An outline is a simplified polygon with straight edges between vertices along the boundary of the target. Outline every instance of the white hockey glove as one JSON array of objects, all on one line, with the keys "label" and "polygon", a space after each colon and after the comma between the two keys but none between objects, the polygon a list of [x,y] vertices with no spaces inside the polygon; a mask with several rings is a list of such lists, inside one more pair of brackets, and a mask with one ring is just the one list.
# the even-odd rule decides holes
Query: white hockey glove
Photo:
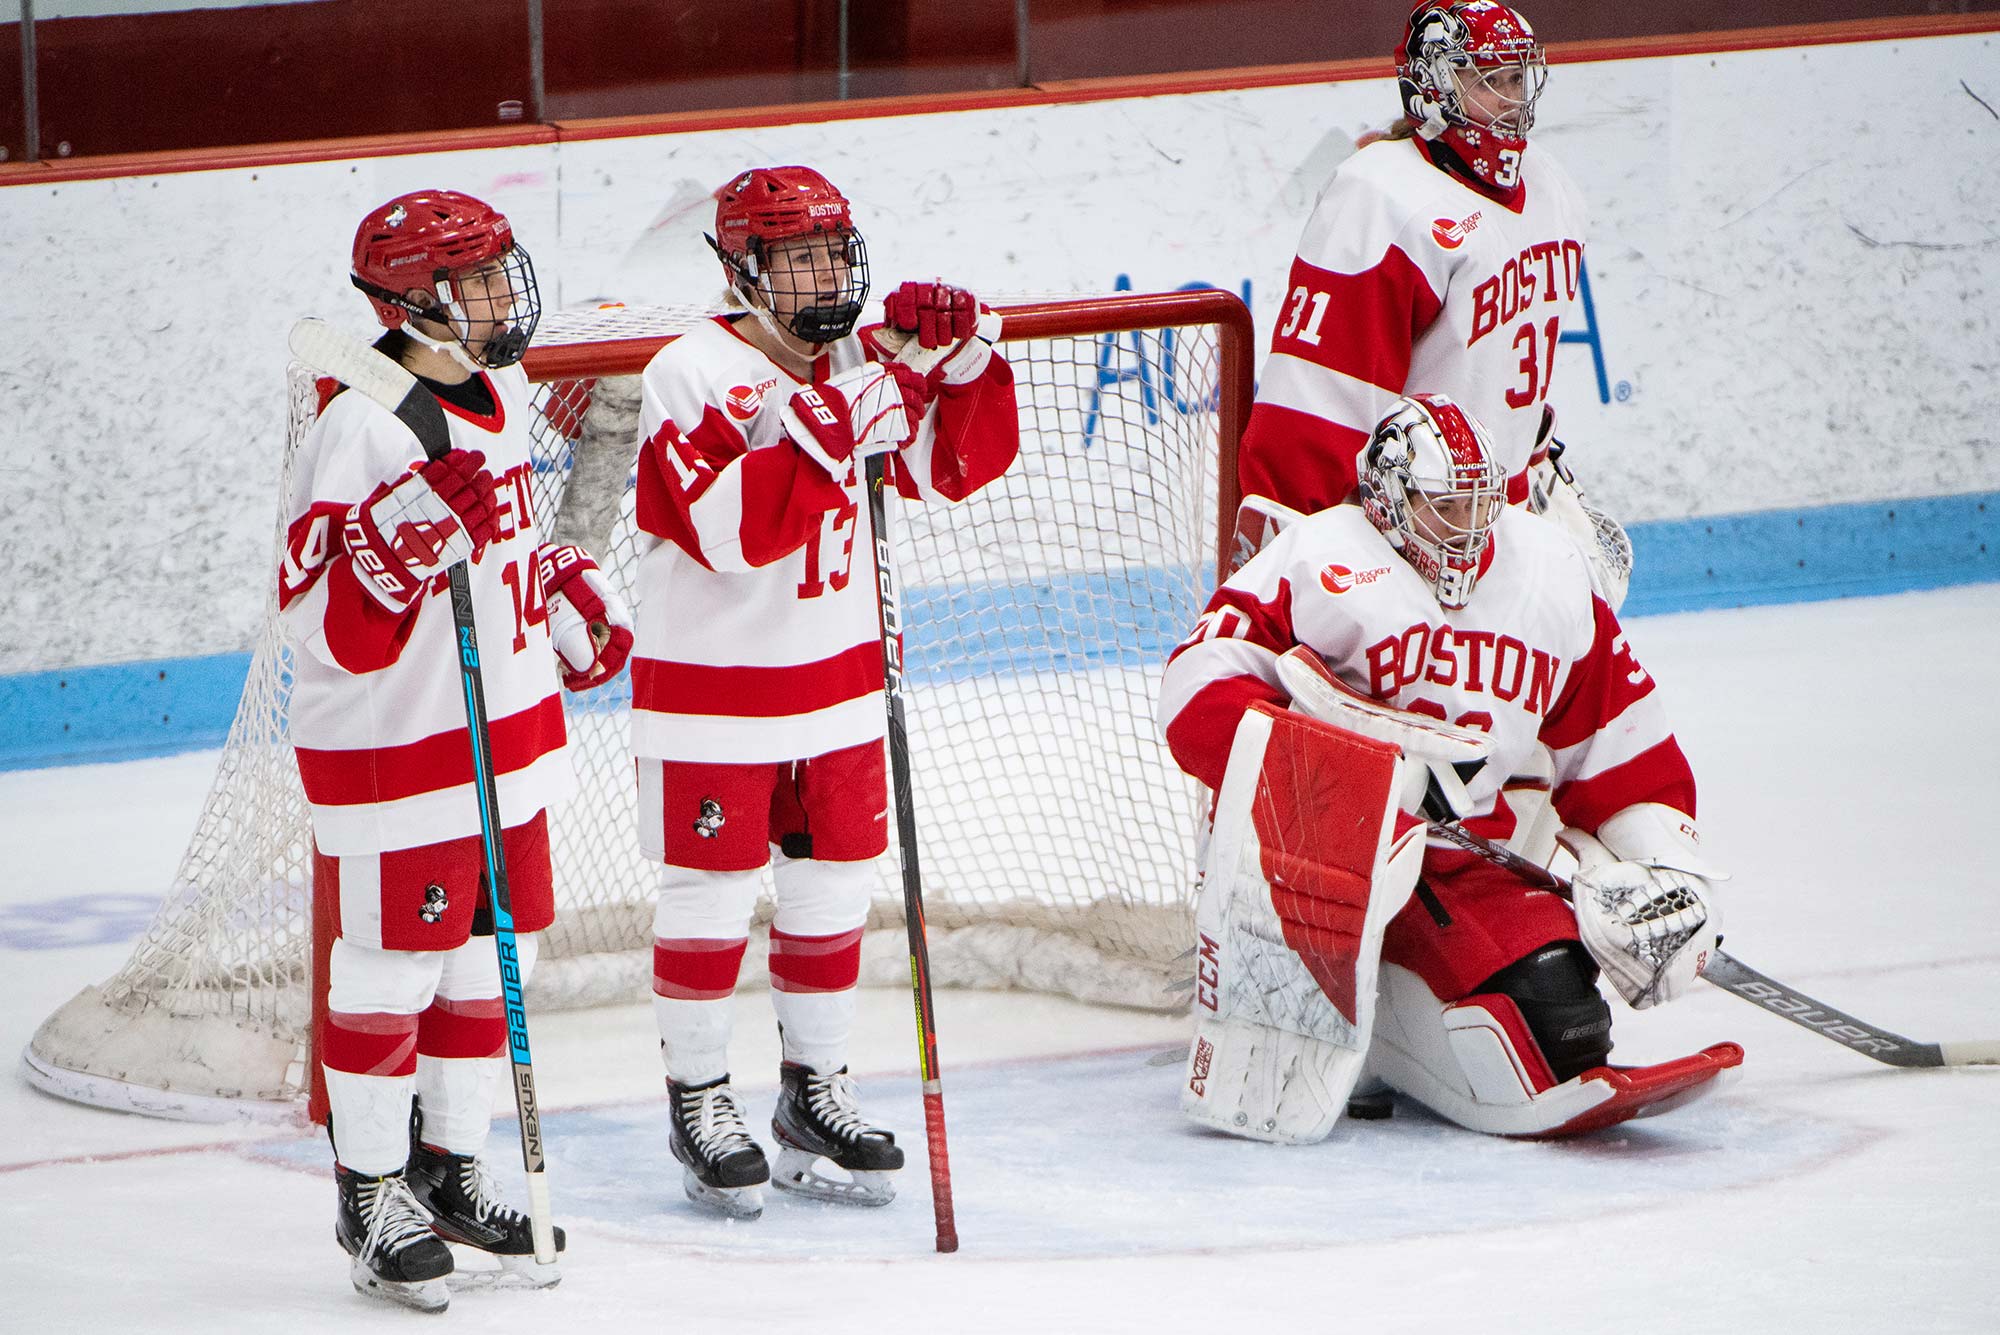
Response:
[{"label": "white hockey glove", "polygon": [[1679,813],[1658,804],[1642,804],[1617,813],[1600,827],[1597,839],[1571,829],[1562,836],[1578,857],[1579,868],[1572,879],[1573,901],[1581,940],[1627,1002],[1638,1010],[1679,998],[1692,986],[1720,941],[1720,916],[1711,881],[1727,878],[1703,859],[1694,843],[1691,822]]},{"label": "white hockey glove", "polygon": [[400,614],[419,598],[428,582],[456,564],[477,554],[498,530],[496,488],[482,452],[454,449],[391,482],[385,482],[347,512],[342,539],[363,585],[385,609]]},{"label": "white hockey glove", "polygon": [[628,659],[634,639],[632,614],[591,556],[579,546],[565,544],[540,547],[537,557],[553,643],[562,661],[562,679],[568,690],[577,691],[603,684],[616,676]]},{"label": "white hockey glove", "polygon": [[905,282],[884,300],[884,315],[887,326],[911,337],[920,348],[948,350],[931,375],[933,381],[952,386],[968,384],[983,374],[992,357],[993,344],[1001,337],[1002,320],[998,314],[983,307],[969,291],[940,282]]},{"label": "white hockey glove", "polygon": [[1529,468],[1529,511],[1553,521],[1570,534],[1584,558],[1594,592],[1616,613],[1627,596],[1634,557],[1630,539],[1618,521],[1588,503],[1571,470],[1561,461],[1566,446],[1552,438],[1553,412],[1546,409],[1538,448],[1546,445],[1546,458]]},{"label": "white hockey glove", "polygon": [[801,451],[818,462],[837,483],[844,479],[851,462],[898,449],[911,439],[927,405],[930,391],[922,375],[898,364],[869,362],[833,376],[826,383],[799,388],[780,411],[786,434]]}]

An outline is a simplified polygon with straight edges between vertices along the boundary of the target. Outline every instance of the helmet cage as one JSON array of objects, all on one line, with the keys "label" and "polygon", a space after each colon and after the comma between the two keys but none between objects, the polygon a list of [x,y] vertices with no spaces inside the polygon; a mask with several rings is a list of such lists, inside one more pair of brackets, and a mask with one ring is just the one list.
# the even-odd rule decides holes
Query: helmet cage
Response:
[{"label": "helmet cage", "polygon": [[[857,326],[871,282],[866,244],[859,232],[849,227],[830,233],[809,234],[767,242],[763,237],[749,237],[744,254],[733,257],[718,251],[740,290],[754,292],[770,316],[798,338],[813,344],[829,343],[846,336]],[[773,262],[774,253],[821,245],[829,237],[841,243],[833,267],[839,282],[829,291],[813,281],[821,267],[809,260],[799,263]],[[778,313],[781,296],[793,309],[789,317],[781,318]]]},{"label": "helmet cage", "polygon": [[1488,549],[1493,528],[1505,504],[1505,483],[1485,430],[1444,396],[1416,395],[1400,399],[1376,429],[1363,455],[1358,486],[1365,515],[1424,581],[1444,609],[1459,609],[1469,602]]}]

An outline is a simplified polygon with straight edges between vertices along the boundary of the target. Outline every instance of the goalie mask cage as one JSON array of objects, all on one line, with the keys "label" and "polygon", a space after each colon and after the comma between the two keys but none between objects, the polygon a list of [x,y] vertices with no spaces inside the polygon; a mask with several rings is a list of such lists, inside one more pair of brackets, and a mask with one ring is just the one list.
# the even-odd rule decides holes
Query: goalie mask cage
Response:
[{"label": "goalie mask cage", "polygon": [[[1016,372],[1023,449],[1010,473],[962,504],[903,505],[891,522],[904,583],[911,747],[933,977],[943,985],[1022,988],[1141,1008],[1172,1009],[1171,962],[1191,942],[1196,833],[1206,795],[1173,764],[1153,717],[1165,654],[1195,623],[1221,567],[1236,508],[1235,448],[1253,396],[1250,313],[1233,294],[1204,290],[1004,306],[1003,352]],[[194,1120],[291,1119],[304,1107],[312,946],[310,822],[284,724],[291,651],[277,624],[274,579],[266,619],[212,788],[168,895],[123,968],[46,1019],[25,1054],[30,1079],[49,1091],[90,1104]],[[549,815],[558,909],[527,995],[540,1010],[648,997],[656,869],[638,854],[627,679],[564,699],[580,792]],[[704,312],[613,307],[550,318],[525,364],[538,385],[536,507],[545,534],[557,533],[573,460],[596,448],[621,450],[627,473],[636,435],[639,373],[655,351]],[[894,831],[863,946],[863,984],[908,982]],[[627,594],[636,548],[629,475],[611,533],[587,539]],[[313,376],[293,366],[286,471],[320,404]],[[762,986],[766,899],[740,979]]]}]

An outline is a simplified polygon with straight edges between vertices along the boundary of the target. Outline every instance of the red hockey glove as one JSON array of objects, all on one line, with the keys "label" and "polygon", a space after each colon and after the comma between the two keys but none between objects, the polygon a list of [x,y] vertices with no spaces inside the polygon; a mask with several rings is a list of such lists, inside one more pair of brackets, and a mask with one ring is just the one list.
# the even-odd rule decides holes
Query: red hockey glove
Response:
[{"label": "red hockey glove", "polygon": [[591,556],[578,545],[543,545],[536,554],[548,610],[551,636],[560,659],[564,685],[574,692],[608,682],[618,674],[628,659],[634,641],[632,614]]},{"label": "red hockey glove", "polygon": [[948,348],[975,334],[979,304],[970,292],[939,282],[905,282],[884,300],[885,321],[892,327],[914,335],[920,346],[927,348]]},{"label": "red hockey glove", "polygon": [[914,435],[914,421],[907,408],[903,378],[883,364],[870,362],[844,371],[821,384],[805,386],[794,393],[780,411],[786,434],[801,451],[818,462],[837,483],[844,479],[851,460],[897,449]]},{"label": "red hockey glove", "polygon": [[453,450],[393,482],[380,484],[369,497],[349,510],[344,527],[344,541],[363,585],[388,611],[401,612],[415,602],[430,579],[476,554],[496,535],[498,519],[494,479],[484,470],[485,456],[479,451]]}]

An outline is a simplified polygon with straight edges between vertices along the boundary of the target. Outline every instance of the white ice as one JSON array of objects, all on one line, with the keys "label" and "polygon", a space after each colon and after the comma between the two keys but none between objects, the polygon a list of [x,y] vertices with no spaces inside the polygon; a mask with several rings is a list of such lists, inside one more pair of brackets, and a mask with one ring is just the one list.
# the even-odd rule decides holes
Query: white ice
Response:
[{"label": "white ice", "polygon": [[[1619,1060],[1660,1060],[1727,1037],[1749,1049],[1740,1080],[1693,1108],[1577,1142],[1523,1145],[1447,1128],[1405,1104],[1388,1123],[1348,1124],[1319,1148],[1264,1147],[1197,1134],[1174,1111],[1176,1069],[1148,1060],[1184,1039],[1184,1020],[1013,994],[944,993],[938,1010],[962,1251],[933,1255],[907,994],[866,994],[855,1061],[866,1101],[914,1150],[898,1202],[881,1212],[774,1201],[757,1223],[723,1223],[689,1211],[667,1151],[651,1013],[643,1006],[535,1019],[535,1046],[553,1153],[550,1180],[571,1244],[561,1287],[544,1293],[463,1293],[434,1328],[699,1331],[766,1326],[834,1332],[1293,1330],[1988,1332],[2000,1329],[2000,1068],[1909,1072],[1878,1064],[1708,987],[1674,1007],[1618,1017]],[[1990,852],[2000,750],[2000,584],[1887,598],[1645,619],[1631,627],[1636,650],[1657,675],[1701,784],[1706,844],[1737,873],[1727,888],[1728,948],[1750,964],[1840,1008],[1920,1040],[2000,1037],[2000,861]],[[69,1105],[0,1079],[0,1330],[359,1332],[421,1320],[354,1295],[333,1236],[326,1143],[302,1132],[182,1126]],[[18,1052],[44,1014],[116,968],[167,882],[206,789],[213,754],[0,776],[0,1052]],[[735,1062],[757,1110],[767,1109],[777,1052],[767,1002],[743,993]],[[491,1156],[507,1182],[512,1124],[496,1124]]]}]

